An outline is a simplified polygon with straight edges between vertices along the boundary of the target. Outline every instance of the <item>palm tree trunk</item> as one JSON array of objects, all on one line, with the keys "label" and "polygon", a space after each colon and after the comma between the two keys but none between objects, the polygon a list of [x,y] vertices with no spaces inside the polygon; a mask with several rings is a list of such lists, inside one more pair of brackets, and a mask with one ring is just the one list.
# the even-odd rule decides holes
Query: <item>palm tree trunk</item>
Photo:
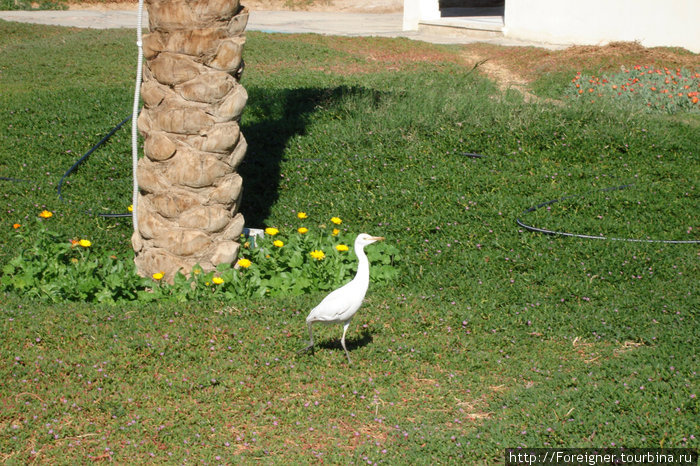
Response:
[{"label": "palm tree trunk", "polygon": [[144,137],[144,156],[137,165],[137,178],[139,183],[138,214],[138,230],[132,237],[138,271],[144,277],[159,272],[170,282],[178,271],[188,274],[196,263],[207,272],[219,264],[233,262],[237,256],[244,220],[238,212],[243,179],[235,172],[245,154],[247,145],[239,127],[240,117],[247,99],[247,93],[239,82],[243,66],[242,56],[248,12],[237,0],[147,0],[150,33],[143,37],[143,48],[146,61],[141,89],[144,105],[138,120],[138,129]]}]

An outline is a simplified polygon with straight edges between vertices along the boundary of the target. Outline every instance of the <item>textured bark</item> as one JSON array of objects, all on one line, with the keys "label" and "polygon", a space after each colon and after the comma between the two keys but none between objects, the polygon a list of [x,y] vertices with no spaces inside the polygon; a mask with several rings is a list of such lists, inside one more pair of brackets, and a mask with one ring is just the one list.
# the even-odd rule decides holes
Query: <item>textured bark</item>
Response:
[{"label": "textured bark", "polygon": [[239,82],[243,64],[242,57],[248,13],[236,0],[146,0],[151,32],[143,37],[143,49],[146,60],[142,90],[144,106],[138,121],[138,129],[144,137],[144,157],[138,162],[137,177],[139,183],[138,216],[139,230],[131,237],[139,273],[145,277],[160,272],[170,282],[178,271],[188,274],[196,263],[207,271],[222,263],[231,263],[237,256],[244,219],[238,212],[243,183],[236,171],[248,147],[239,127],[240,117],[247,100],[247,93]]}]

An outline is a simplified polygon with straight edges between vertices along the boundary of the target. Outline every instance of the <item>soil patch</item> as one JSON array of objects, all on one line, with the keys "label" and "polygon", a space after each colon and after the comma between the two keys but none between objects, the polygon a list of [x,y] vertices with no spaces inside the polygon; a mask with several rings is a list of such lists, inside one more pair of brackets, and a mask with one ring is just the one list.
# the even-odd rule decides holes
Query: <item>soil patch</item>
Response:
[{"label": "soil patch", "polygon": [[480,67],[486,74],[502,83],[516,87],[532,82],[544,73],[550,73],[574,70],[597,70],[601,73],[619,71],[622,67],[631,68],[635,65],[647,65],[656,67],[683,68],[691,70],[700,70],[700,55],[692,53],[684,49],[663,47],[647,48],[632,42],[617,42],[602,46],[574,46],[561,50],[549,50],[533,47],[506,47],[483,43],[464,46],[465,56],[475,61],[488,60]]}]

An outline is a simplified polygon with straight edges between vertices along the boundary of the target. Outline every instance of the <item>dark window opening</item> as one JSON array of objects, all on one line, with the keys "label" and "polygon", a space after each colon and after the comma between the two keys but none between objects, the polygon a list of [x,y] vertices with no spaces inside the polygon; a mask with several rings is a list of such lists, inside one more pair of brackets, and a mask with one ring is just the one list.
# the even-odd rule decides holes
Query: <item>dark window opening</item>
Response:
[{"label": "dark window opening", "polygon": [[503,17],[505,12],[505,0],[439,0],[439,6],[441,17],[445,18],[454,17],[494,17],[498,16]]}]

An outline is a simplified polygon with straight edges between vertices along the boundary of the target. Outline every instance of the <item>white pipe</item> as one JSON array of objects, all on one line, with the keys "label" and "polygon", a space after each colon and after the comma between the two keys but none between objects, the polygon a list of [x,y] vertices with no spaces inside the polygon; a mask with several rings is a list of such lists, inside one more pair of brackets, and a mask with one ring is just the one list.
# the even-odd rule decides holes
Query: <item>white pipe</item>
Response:
[{"label": "white pipe", "polygon": [[137,123],[139,110],[140,94],[140,89],[142,78],[143,57],[142,48],[143,47],[142,38],[143,6],[143,0],[139,0],[137,20],[137,45],[138,51],[137,68],[132,116],[132,173],[133,181],[132,204],[133,209],[132,214],[132,219],[134,231],[138,233],[138,218],[137,214],[138,204],[138,186],[137,173],[138,151],[138,136]]}]

